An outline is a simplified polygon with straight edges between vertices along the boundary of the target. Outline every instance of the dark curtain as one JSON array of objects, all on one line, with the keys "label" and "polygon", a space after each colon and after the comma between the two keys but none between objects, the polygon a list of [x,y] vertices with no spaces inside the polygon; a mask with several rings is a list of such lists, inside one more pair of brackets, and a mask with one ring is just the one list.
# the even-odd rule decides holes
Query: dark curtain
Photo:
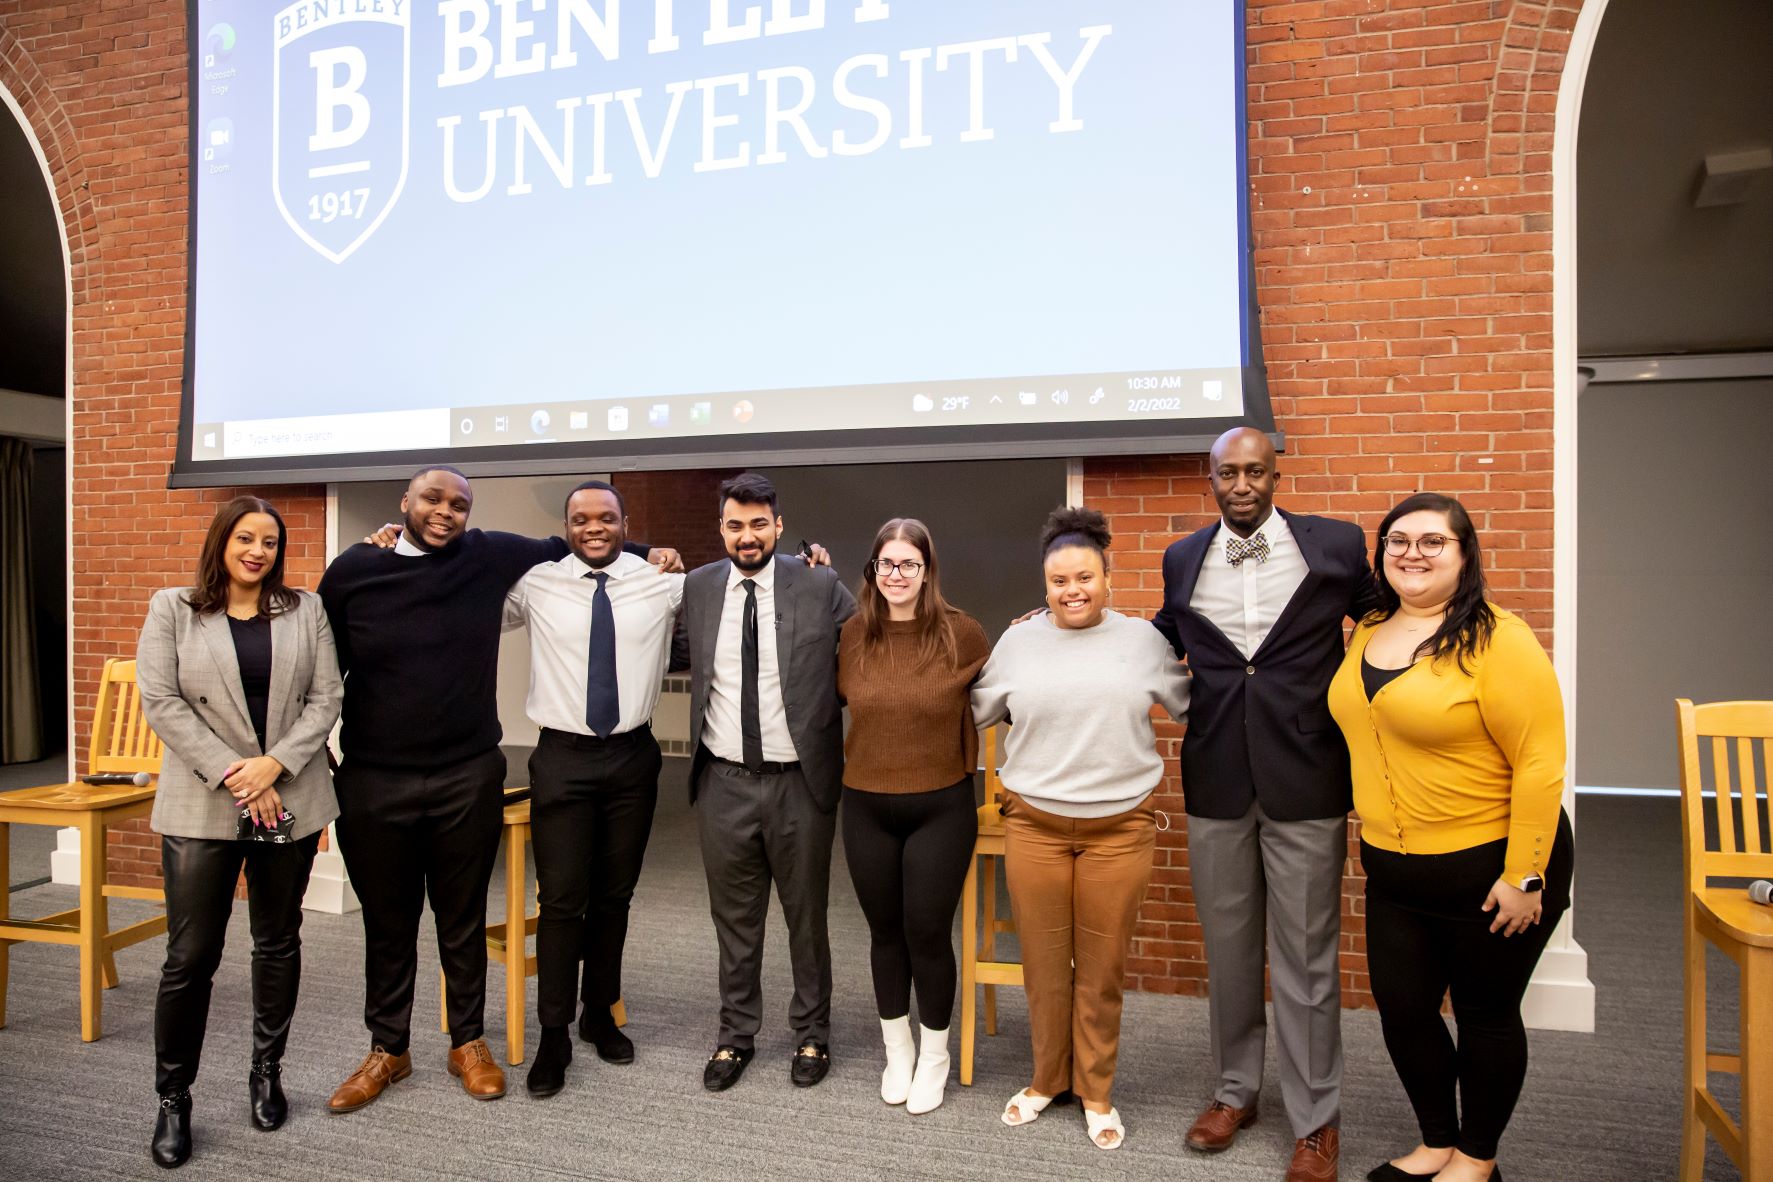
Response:
[{"label": "dark curtain", "polygon": [[0,436],[0,763],[32,762],[44,757],[31,571],[29,515],[33,454],[29,444],[18,439]]}]

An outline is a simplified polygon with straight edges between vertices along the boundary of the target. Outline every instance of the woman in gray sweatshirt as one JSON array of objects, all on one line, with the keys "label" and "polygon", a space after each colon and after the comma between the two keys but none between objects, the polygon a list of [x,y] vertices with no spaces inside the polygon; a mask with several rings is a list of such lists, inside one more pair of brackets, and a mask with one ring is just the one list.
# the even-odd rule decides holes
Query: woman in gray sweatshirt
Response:
[{"label": "woman in gray sweatshirt", "polygon": [[1002,772],[1006,826],[1006,875],[1022,954],[1034,1058],[1034,1082],[1011,1098],[1002,1115],[1006,1124],[1032,1122],[1059,1092],[1070,1090],[1082,1100],[1090,1139],[1101,1149],[1119,1148],[1126,1130],[1111,1100],[1122,1007],[1122,980],[1132,931],[1151,873],[1156,829],[1150,796],[1164,773],[1155,745],[1149,708],[1160,704],[1177,722],[1185,719],[1190,675],[1164,638],[1147,621],[1110,610],[1107,550],[1111,536],[1101,513],[1082,508],[1054,511],[1043,530],[1042,547],[1048,614],[1011,628],[1000,639],[972,691],[973,712],[980,727],[1012,721]]}]

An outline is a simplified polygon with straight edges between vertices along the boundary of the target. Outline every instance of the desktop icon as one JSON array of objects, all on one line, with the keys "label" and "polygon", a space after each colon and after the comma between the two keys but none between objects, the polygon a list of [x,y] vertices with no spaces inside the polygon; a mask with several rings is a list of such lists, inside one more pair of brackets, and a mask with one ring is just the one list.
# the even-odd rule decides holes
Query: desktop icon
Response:
[{"label": "desktop icon", "polygon": [[504,415],[499,415],[494,417],[494,432],[505,432],[509,431],[509,417]]},{"label": "desktop icon", "polygon": [[226,159],[231,154],[234,138],[234,126],[231,120],[225,117],[209,120],[203,138],[203,161],[212,162]]},{"label": "desktop icon", "polygon": [[474,428],[474,420],[470,417],[463,417],[459,423],[459,431],[464,436],[470,435]]},{"label": "desktop icon", "polygon": [[914,412],[922,413],[932,411],[935,405],[933,399],[924,394],[915,394],[912,399],[912,408]]},{"label": "desktop icon", "polygon": [[1050,398],[1053,404],[1058,405],[1067,405],[1069,401],[1069,392],[1068,388],[1063,388],[1052,391]]},{"label": "desktop icon", "polygon": [[569,416],[569,428],[575,430],[586,430],[589,426],[589,414],[585,411],[570,411]]},{"label": "desktop icon", "polygon": [[551,421],[551,416],[547,411],[538,409],[531,416],[530,422],[531,434],[539,436],[547,434]]},{"label": "desktop icon", "polygon": [[219,22],[208,29],[204,42],[204,67],[213,68],[230,56],[236,45],[236,30],[227,22]]},{"label": "desktop icon", "polygon": [[214,450],[217,446],[217,432],[206,432],[203,437],[203,446],[207,449]]},{"label": "desktop icon", "polygon": [[608,409],[607,418],[607,430],[612,431],[627,431],[629,420],[628,408],[624,406],[615,406]]},{"label": "desktop icon", "polygon": [[658,403],[650,406],[648,414],[648,426],[656,429],[668,427],[670,418],[670,404]]},{"label": "desktop icon", "polygon": [[1105,391],[1102,387],[1097,387],[1092,394],[1089,400],[1090,405],[1095,405],[1103,401],[1106,396]]},{"label": "desktop icon", "polygon": [[1223,381],[1218,379],[1203,380],[1202,387],[1202,393],[1204,398],[1210,401],[1219,401],[1223,399],[1224,392],[1223,387]]},{"label": "desktop icon", "polygon": [[692,426],[703,426],[711,424],[712,414],[712,403],[705,401],[701,401],[692,404],[689,414],[689,421]]},{"label": "desktop icon", "polygon": [[738,423],[748,423],[754,415],[754,405],[748,400],[740,400],[732,407],[732,416]]},{"label": "desktop icon", "polygon": [[1026,406],[1032,406],[1036,404],[1038,400],[1038,396],[1035,392],[1027,391],[1020,391],[1018,397],[1020,404]]}]

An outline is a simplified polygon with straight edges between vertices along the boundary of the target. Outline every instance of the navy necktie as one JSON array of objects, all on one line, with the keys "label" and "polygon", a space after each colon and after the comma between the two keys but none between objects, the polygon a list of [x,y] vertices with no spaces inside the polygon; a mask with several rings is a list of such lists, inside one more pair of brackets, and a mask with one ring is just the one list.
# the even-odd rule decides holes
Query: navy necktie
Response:
[{"label": "navy necktie", "polygon": [[593,571],[586,576],[597,580],[597,588],[593,596],[588,655],[586,707],[586,724],[597,737],[606,738],[614,733],[620,718],[616,658],[616,644],[612,604],[606,588],[608,573]]},{"label": "navy necktie", "polygon": [[740,706],[743,762],[750,771],[760,772],[764,764],[760,717],[758,676],[759,666],[759,632],[755,581],[748,578],[741,581],[746,597],[742,612],[741,646],[742,677]]}]

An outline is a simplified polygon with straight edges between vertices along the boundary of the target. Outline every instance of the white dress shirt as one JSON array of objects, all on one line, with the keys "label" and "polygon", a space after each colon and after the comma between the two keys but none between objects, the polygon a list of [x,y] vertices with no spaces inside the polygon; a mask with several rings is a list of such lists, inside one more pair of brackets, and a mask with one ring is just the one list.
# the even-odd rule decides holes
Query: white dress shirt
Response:
[{"label": "white dress shirt", "polygon": [[[594,569],[573,553],[563,559],[533,566],[507,595],[503,626],[508,630],[527,624],[530,632],[531,664],[527,714],[539,727],[583,735],[593,734],[586,723],[589,646],[597,581],[587,575]],[[662,679],[668,668],[673,627],[683,599],[684,574],[665,574],[637,555],[624,552],[601,571],[609,575],[606,585],[615,624],[619,719],[614,733],[624,733],[650,722],[660,695]]]},{"label": "white dress shirt", "polygon": [[420,557],[429,556],[432,552],[418,547],[407,539],[406,533],[403,531],[397,539],[394,549],[395,553],[410,557],[416,556]]},{"label": "white dress shirt", "polygon": [[[742,616],[746,596],[741,583],[747,576],[734,565],[730,570],[716,642],[709,696],[704,717],[703,743],[714,756],[735,762],[744,761],[740,707],[742,683]],[[775,560],[752,576],[756,585],[759,654],[757,686],[764,761],[793,763],[799,759],[787,726],[776,640],[777,617],[774,605]]]},{"label": "white dress shirt", "polygon": [[1246,556],[1238,566],[1231,565],[1226,554],[1226,543],[1237,536],[1223,520],[1205,556],[1189,605],[1217,627],[1247,660],[1256,653],[1310,570],[1283,516],[1274,511],[1250,537],[1264,536],[1270,548],[1266,561]]}]

